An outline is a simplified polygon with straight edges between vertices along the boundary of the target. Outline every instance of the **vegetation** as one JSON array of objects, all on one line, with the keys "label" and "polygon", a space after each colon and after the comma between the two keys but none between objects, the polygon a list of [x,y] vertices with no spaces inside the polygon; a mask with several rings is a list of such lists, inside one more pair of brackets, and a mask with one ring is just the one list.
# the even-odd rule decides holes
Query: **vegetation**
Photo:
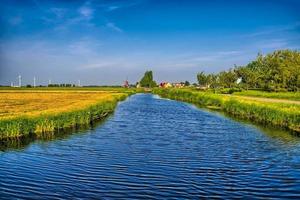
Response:
[{"label": "vegetation", "polygon": [[153,93],[158,94],[163,97],[178,100],[194,103],[205,107],[217,109],[221,110],[227,113],[237,117],[250,120],[256,122],[264,124],[268,124],[288,129],[295,131],[300,132],[300,105],[298,104],[285,103],[271,102],[273,103],[240,98],[236,96],[225,95],[206,92],[193,91],[189,89],[161,89],[157,88],[153,90]]},{"label": "vegetation", "polygon": [[44,91],[42,92],[56,91],[60,92],[65,91],[105,91],[112,93],[110,92],[118,92],[131,94],[135,93],[139,91],[142,92],[143,90],[144,89],[132,88],[126,88],[119,86],[93,86],[73,87],[46,87],[46,86],[31,88],[21,87],[14,87],[2,86],[4,87],[0,87],[0,92],[20,92],[18,91],[27,92],[25,91],[31,92],[35,91],[37,92]]},{"label": "vegetation", "polygon": [[227,88],[240,87],[246,89],[258,89],[268,91],[300,91],[300,51],[282,50],[278,50],[264,56],[259,54],[256,59],[245,66],[235,66],[235,68],[227,71],[223,71],[217,74],[205,74],[204,72],[200,72],[197,76],[198,81],[201,86],[213,88]]},{"label": "vegetation", "polygon": [[140,83],[139,81],[141,87],[145,87],[149,88],[156,87],[157,85],[155,81],[153,79],[153,75],[152,71],[146,71],[143,77],[140,81]]},{"label": "vegetation", "polygon": [[203,72],[201,72],[197,74],[197,78],[199,85],[203,86],[208,87],[208,85],[212,82],[209,80],[210,76],[211,75],[207,75]]},{"label": "vegetation", "polygon": [[185,87],[190,86],[190,82],[189,81],[185,81],[184,84],[184,86],[187,86]]},{"label": "vegetation", "polygon": [[2,109],[0,111],[0,139],[11,138],[17,138],[33,134],[38,136],[42,134],[52,133],[58,130],[91,123],[94,120],[103,118],[108,114],[113,111],[118,101],[124,99],[129,94],[112,91],[79,91],[51,90],[47,91],[41,90],[20,90],[16,92],[16,90],[0,90],[0,105]]},{"label": "vegetation", "polygon": [[284,99],[291,100],[300,101],[300,92],[269,92],[253,90],[246,90],[242,91],[234,92],[234,95],[244,96],[255,97],[271,98],[276,99]]},{"label": "vegetation", "polygon": [[74,84],[48,84],[48,87],[76,87],[76,85]]}]

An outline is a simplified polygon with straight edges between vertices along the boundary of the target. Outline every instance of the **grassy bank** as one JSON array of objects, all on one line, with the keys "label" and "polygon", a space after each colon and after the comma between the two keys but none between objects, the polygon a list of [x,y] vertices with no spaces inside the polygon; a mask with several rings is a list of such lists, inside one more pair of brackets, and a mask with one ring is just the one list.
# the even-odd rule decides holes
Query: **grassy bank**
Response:
[{"label": "grassy bank", "polygon": [[121,93],[116,91],[64,91],[60,90],[42,91],[35,90],[29,91],[16,90],[12,91],[2,90],[0,93],[0,104],[1,108],[0,113],[0,139],[18,138],[34,134],[34,135],[38,136],[42,134],[51,134],[56,131],[72,127],[88,124],[95,120],[103,118],[114,110],[118,101],[125,99],[128,95],[134,92]]},{"label": "grassy bank", "polygon": [[285,103],[275,103],[244,99],[235,96],[216,94],[205,92],[192,91],[187,89],[157,89],[159,88],[153,90],[153,93],[157,94],[163,97],[197,104],[205,107],[217,109],[221,110],[231,115],[239,118],[244,119],[250,120],[258,123],[271,125],[295,131],[300,133],[300,105],[291,104]]}]

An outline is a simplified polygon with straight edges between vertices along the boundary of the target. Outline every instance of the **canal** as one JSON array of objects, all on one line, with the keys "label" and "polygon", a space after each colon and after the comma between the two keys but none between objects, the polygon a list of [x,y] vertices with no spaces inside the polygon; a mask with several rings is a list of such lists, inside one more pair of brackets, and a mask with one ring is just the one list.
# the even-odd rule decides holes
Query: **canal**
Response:
[{"label": "canal", "polygon": [[231,198],[235,197],[254,198],[295,198],[300,197],[300,138],[285,132],[259,128],[255,126],[232,120],[219,114],[206,111],[186,103],[163,99],[150,94],[137,94],[120,103],[114,113],[100,125],[63,137],[47,140],[36,140],[21,148],[2,148],[0,152],[0,199],[110,199],[123,198],[170,199],[191,198],[198,199],[202,197],[213,198]]}]

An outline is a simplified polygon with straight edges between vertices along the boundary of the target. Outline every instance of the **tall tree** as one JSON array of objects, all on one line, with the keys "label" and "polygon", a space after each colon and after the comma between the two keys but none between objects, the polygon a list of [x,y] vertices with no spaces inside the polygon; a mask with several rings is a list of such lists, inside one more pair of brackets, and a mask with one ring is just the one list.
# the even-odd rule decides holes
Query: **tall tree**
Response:
[{"label": "tall tree", "polygon": [[197,74],[197,78],[199,85],[207,87],[208,85],[208,80],[206,75],[203,71]]},{"label": "tall tree", "polygon": [[155,87],[157,85],[155,81],[153,79],[153,75],[152,71],[146,71],[144,75],[140,81],[140,85],[143,87],[150,87],[148,88]]}]

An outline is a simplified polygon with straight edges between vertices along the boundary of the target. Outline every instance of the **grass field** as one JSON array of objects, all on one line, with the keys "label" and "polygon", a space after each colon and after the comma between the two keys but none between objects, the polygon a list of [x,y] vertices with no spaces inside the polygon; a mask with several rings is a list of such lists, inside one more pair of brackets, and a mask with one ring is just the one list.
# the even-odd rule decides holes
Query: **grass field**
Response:
[{"label": "grass field", "polygon": [[[77,126],[83,124],[87,124],[96,119],[102,118],[111,112],[112,112],[118,101],[124,99],[129,93],[133,93],[134,91],[119,89],[108,89],[102,90],[98,88],[97,90],[82,90],[65,90],[25,89],[14,90],[0,89],[0,139],[9,138],[16,138],[31,134],[37,135],[65,128]],[[125,92],[120,92],[122,90]]]},{"label": "grass field", "polygon": [[236,92],[233,94],[238,95],[245,96],[258,97],[269,98],[278,99],[282,99],[293,100],[300,101],[300,92],[268,92],[260,91],[250,90],[246,91],[247,90],[240,92]]},{"label": "grass field", "polygon": [[187,89],[154,89],[153,92],[167,98],[189,102],[193,103],[210,108],[218,109],[223,111],[227,113],[242,119],[247,119],[254,122],[271,125],[288,129],[295,131],[300,132],[300,105],[292,101],[287,101],[284,103],[275,101],[267,101],[262,98],[260,99],[256,98],[254,99],[248,98],[246,99],[242,97],[234,95],[230,95],[216,94],[210,92],[206,92],[194,91]]}]

